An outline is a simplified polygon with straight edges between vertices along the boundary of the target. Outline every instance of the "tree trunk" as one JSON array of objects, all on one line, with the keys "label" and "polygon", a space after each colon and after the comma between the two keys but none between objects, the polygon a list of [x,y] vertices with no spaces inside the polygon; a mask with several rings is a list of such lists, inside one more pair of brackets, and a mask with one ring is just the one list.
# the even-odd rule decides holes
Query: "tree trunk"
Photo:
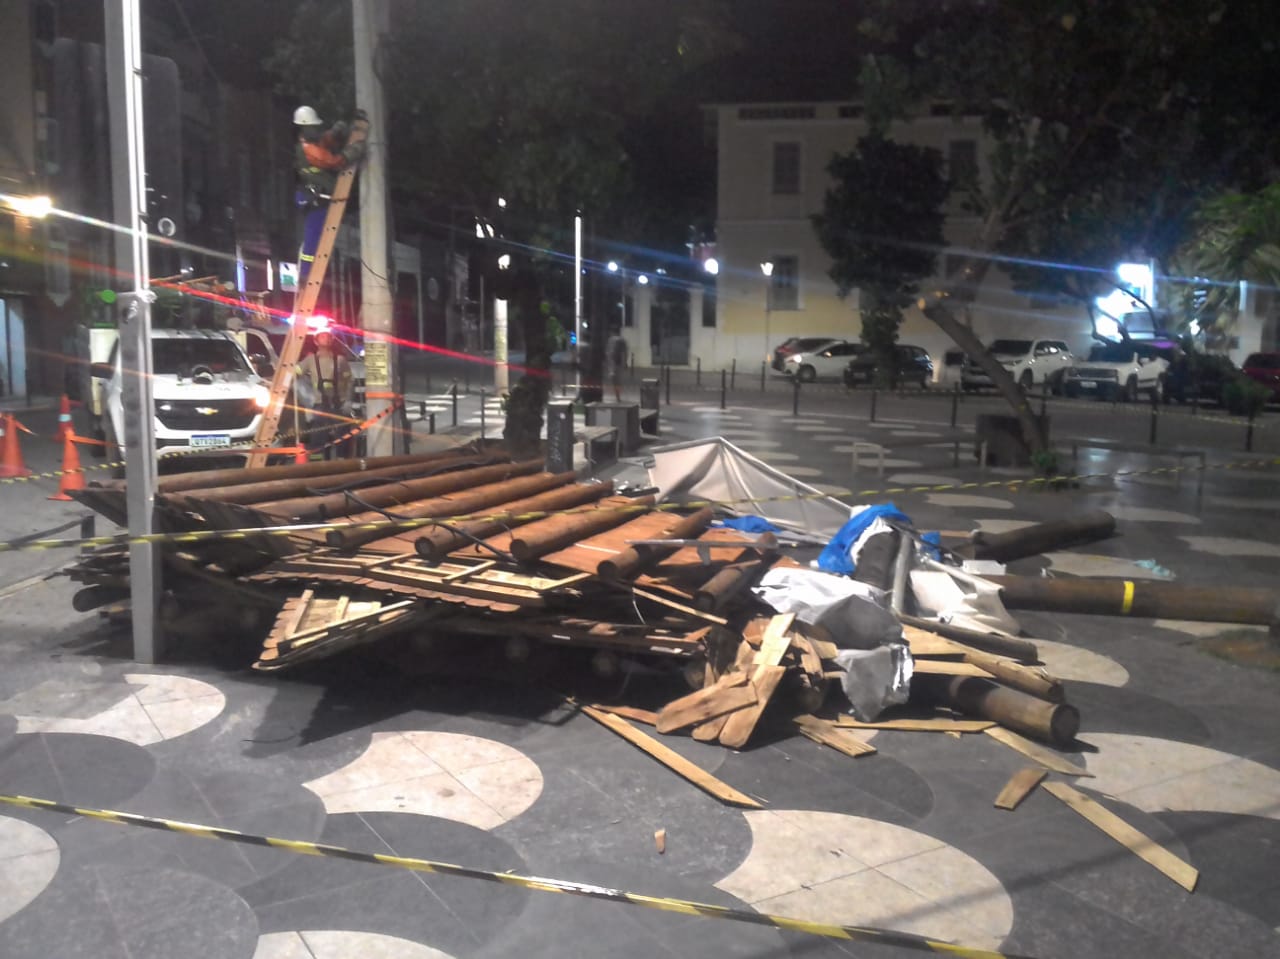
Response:
[{"label": "tree trunk", "polygon": [[531,272],[516,279],[512,286],[512,302],[523,332],[526,358],[522,374],[511,390],[507,400],[504,439],[512,456],[518,459],[534,456],[541,450],[541,435],[544,413],[550,392],[550,359],[547,348],[546,327],[547,321],[541,310],[541,285],[536,275]]}]

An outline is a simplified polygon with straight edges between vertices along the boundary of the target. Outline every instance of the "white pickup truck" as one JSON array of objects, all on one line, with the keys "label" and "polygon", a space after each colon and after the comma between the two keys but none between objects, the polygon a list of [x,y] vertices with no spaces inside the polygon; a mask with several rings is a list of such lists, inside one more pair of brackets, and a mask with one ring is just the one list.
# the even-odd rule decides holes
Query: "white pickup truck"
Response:
[{"label": "white pickup truck", "polygon": [[[1049,339],[997,339],[988,347],[989,351],[1024,391],[1047,384],[1056,394],[1061,388],[1067,371],[1074,364],[1074,358],[1065,341]],[[993,387],[992,378],[979,366],[966,358],[961,371],[961,385],[966,391]]]},{"label": "white pickup truck", "polygon": [[[155,414],[151,430],[159,456],[223,448],[250,441],[254,438],[269,397],[269,383],[263,374],[269,375],[256,355],[252,361],[233,333],[219,330],[156,330],[152,330],[152,386]],[[108,459],[118,462],[124,451],[124,416],[121,360],[117,343],[112,347],[109,362],[92,364],[92,375],[102,382],[101,427]]]},{"label": "white pickup truck", "polygon": [[1168,348],[1141,341],[1126,341],[1118,343],[1096,344],[1091,350],[1088,359],[1068,371],[1065,386],[1066,395],[1073,397],[1088,395],[1131,402],[1137,400],[1140,394],[1148,394],[1158,402],[1163,400],[1167,373],[1169,369]]}]

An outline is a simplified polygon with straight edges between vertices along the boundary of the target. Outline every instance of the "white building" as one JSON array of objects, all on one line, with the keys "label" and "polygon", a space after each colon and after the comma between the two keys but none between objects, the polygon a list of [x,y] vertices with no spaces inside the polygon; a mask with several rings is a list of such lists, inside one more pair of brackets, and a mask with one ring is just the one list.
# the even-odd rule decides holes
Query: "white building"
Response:
[{"label": "white building", "polygon": [[[809,217],[821,211],[824,196],[832,181],[825,170],[833,154],[850,152],[868,129],[859,104],[846,102],[726,104],[710,107],[716,124],[718,160],[716,253],[719,265],[716,309],[704,313],[696,302],[690,306],[690,364],[700,358],[703,368],[719,368],[736,359],[738,369],[757,368],[768,351],[790,335],[821,335],[857,339],[861,328],[856,291],[841,301],[827,272],[831,263],[818,241]],[[981,338],[1050,336],[1066,340],[1075,351],[1086,351],[1091,341],[1089,317],[1083,306],[1013,292],[1006,274],[997,266],[989,272],[978,298],[964,314]],[[987,175],[980,121],[939,111],[893,127],[894,139],[939,149],[952,179]],[[954,344],[914,308],[906,313],[899,342],[925,347],[939,366],[943,352]],[[977,219],[961,210],[958,193],[944,230],[951,254],[938,257],[939,270],[943,275],[978,227]],[[772,277],[765,277],[760,264],[773,263]]]}]

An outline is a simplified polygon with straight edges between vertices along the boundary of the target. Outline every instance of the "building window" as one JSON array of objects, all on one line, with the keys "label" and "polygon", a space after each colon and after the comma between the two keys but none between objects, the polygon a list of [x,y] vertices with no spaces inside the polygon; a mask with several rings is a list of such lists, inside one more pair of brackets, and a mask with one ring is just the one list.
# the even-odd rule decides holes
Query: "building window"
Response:
[{"label": "building window", "polygon": [[716,296],[714,288],[705,288],[702,299],[701,320],[701,326],[704,328],[716,328]]},{"label": "building window", "polygon": [[775,256],[772,258],[773,266],[769,293],[770,301],[770,309],[776,311],[799,310],[798,280],[799,266],[797,256]]},{"label": "building window", "polygon": [[773,144],[772,192],[776,195],[794,195],[800,192],[801,145],[797,142],[778,142]]},{"label": "building window", "polygon": [[978,183],[977,145],[975,140],[952,140],[949,145],[948,158],[948,175],[952,192],[972,190]]}]

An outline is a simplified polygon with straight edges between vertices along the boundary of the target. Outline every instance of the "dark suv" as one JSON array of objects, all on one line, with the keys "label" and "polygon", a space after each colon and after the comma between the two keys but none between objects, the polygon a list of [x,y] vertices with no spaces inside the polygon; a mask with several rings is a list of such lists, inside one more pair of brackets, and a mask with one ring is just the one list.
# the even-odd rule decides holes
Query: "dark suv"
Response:
[{"label": "dark suv", "polygon": [[[893,385],[914,384],[925,390],[933,379],[933,365],[929,354],[922,347],[900,344],[894,347],[894,368],[889,376]],[[846,367],[843,376],[844,386],[851,388],[861,385],[869,385],[875,382],[878,367],[876,357],[869,351],[856,356]]]}]

